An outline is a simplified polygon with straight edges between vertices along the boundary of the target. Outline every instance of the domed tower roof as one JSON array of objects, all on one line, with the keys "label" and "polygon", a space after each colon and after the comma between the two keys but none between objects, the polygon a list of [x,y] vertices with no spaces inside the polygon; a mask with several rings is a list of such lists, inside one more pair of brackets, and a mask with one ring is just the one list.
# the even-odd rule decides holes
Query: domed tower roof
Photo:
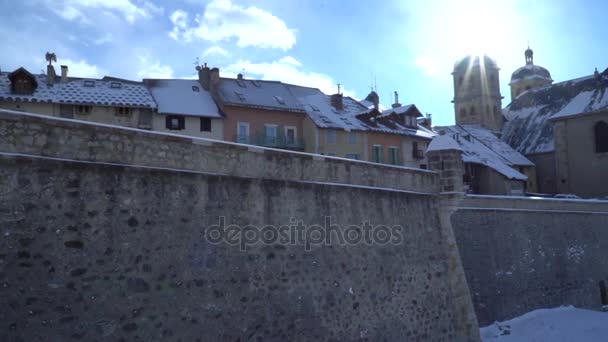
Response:
[{"label": "domed tower roof", "polygon": [[536,78],[541,79],[552,82],[553,81],[551,77],[550,73],[547,69],[543,67],[538,65],[534,65],[533,60],[533,50],[529,48],[525,51],[526,65],[514,71],[511,78],[511,83],[515,83],[522,80]]},{"label": "domed tower roof", "polygon": [[479,55],[475,56],[469,55],[457,61],[454,65],[454,73],[461,72],[466,72],[467,69],[471,67],[479,66],[481,61],[486,69],[490,68],[498,69],[496,61],[492,58],[484,54],[485,55]]}]

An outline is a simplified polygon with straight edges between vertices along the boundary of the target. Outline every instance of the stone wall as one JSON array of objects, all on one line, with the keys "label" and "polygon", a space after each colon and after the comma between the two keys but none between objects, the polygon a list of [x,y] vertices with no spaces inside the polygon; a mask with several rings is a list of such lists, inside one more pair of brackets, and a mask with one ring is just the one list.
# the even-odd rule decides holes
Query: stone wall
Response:
[{"label": "stone wall", "polygon": [[463,163],[461,157],[462,151],[449,149],[450,150],[435,150],[426,152],[429,164],[429,169],[438,172],[440,177],[439,183],[441,192],[464,192],[464,185],[462,176],[465,172]]},{"label": "stone wall", "polygon": [[568,305],[592,309],[600,309],[602,305],[599,284],[601,280],[608,281],[608,201],[588,201],[479,196],[467,196],[452,217],[452,224],[480,326],[489,325],[496,320],[506,320],[535,309]]},{"label": "stone wall", "polygon": [[[436,191],[436,173],[242,146],[36,116],[2,113],[0,117],[0,219],[2,231],[0,254],[0,306],[4,308],[0,341],[114,340],[119,341],[349,341],[362,340],[379,341],[474,341],[479,339],[476,321],[446,208]],[[286,226],[300,220],[304,225],[323,225],[328,217],[339,232],[368,221],[373,225],[400,226],[403,240],[386,244],[319,244],[307,251],[301,244],[257,243],[243,249],[227,243],[213,244],[204,238],[209,228],[223,219],[238,226],[241,234],[248,225]]]},{"label": "stone wall", "polygon": [[314,182],[326,182],[397,189],[426,193],[438,193],[437,173],[424,170],[399,167],[300,153],[269,149],[218,141],[89,123],[23,113],[0,110],[0,151],[15,153],[119,164],[123,164],[206,172],[245,177],[280,179],[291,179]]}]

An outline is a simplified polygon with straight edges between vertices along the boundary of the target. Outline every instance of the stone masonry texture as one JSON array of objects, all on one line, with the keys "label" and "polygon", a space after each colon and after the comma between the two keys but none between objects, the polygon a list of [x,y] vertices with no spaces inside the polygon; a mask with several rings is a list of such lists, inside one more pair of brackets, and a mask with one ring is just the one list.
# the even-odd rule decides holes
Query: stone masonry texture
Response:
[{"label": "stone masonry texture", "polygon": [[572,305],[582,308],[601,310],[600,281],[608,282],[608,202],[598,202],[510,199],[502,199],[481,196],[463,201],[462,208],[452,215],[452,225],[480,326],[488,325],[496,321],[506,320],[536,309]]},{"label": "stone masonry texture", "polygon": [[[0,110],[0,303],[1,311],[0,341],[479,341],[477,323],[446,210],[442,210],[437,174],[432,172],[348,161],[91,124]],[[397,244],[317,245],[307,252],[303,245],[255,244],[244,250],[226,243],[212,244],[204,239],[205,230],[221,221],[239,226],[290,225],[293,217],[307,225],[324,224],[327,217],[340,229],[365,223],[402,226],[403,240]]]}]

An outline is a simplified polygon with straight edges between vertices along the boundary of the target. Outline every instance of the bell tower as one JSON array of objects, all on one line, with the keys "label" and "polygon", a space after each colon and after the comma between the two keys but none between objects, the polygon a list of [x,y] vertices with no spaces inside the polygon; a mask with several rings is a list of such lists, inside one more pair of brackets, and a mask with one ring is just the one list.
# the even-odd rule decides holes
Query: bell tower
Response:
[{"label": "bell tower", "polygon": [[467,124],[478,124],[485,128],[495,132],[500,132],[504,121],[502,113],[502,97],[500,93],[499,76],[499,69],[495,61],[486,55],[479,56],[468,56],[455,63],[454,70],[452,74],[454,83],[454,100],[455,118],[456,124],[462,125]]}]

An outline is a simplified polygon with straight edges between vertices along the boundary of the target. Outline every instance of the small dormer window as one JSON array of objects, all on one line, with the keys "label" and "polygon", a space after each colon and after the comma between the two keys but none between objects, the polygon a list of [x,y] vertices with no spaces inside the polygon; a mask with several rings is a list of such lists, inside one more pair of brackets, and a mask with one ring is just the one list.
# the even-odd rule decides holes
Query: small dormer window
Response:
[{"label": "small dormer window", "polygon": [[251,83],[256,87],[261,87],[261,85],[259,81],[255,80],[251,80]]},{"label": "small dormer window", "polygon": [[18,77],[13,84],[13,89],[14,93],[19,94],[31,94],[33,91],[32,82],[28,79],[24,77]]},{"label": "small dormer window", "polygon": [[316,112],[320,112],[320,110],[317,106],[311,105],[312,110]]},{"label": "small dormer window", "polygon": [[240,101],[245,102],[246,100],[246,98],[243,93],[237,92],[235,92],[235,93],[239,99]]},{"label": "small dormer window", "polygon": [[240,87],[245,88],[247,87],[245,82],[241,80],[238,80],[236,81],[239,86]]},{"label": "small dormer window", "polygon": [[285,100],[280,96],[274,96],[276,100],[279,104],[285,105]]},{"label": "small dormer window", "polygon": [[115,89],[119,89],[122,88],[122,84],[119,82],[111,82],[110,87]]},{"label": "small dormer window", "polygon": [[200,88],[197,86],[192,86],[192,91],[195,92],[200,92]]},{"label": "small dormer window", "polygon": [[87,87],[94,87],[95,85],[95,81],[91,80],[85,80],[84,82],[84,86]]}]

